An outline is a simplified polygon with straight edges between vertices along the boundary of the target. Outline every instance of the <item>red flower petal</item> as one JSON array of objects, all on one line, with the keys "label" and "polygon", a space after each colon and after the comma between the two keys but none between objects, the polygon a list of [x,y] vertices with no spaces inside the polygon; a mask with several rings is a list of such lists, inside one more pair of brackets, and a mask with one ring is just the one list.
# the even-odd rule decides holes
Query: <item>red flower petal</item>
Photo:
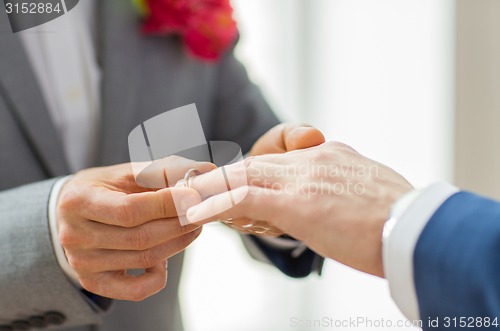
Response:
[{"label": "red flower petal", "polygon": [[237,27],[235,22],[232,17],[232,8],[230,4],[230,0],[146,0],[149,10],[149,15],[146,19],[143,26],[143,32],[150,34],[162,34],[177,33],[183,37],[184,42],[191,54],[200,58],[213,61],[218,59],[234,42],[237,37]]},{"label": "red flower petal", "polygon": [[185,32],[183,40],[192,54],[198,57],[211,60],[216,60],[233,44],[237,37],[237,26],[232,17],[232,9],[221,8],[215,10],[202,12],[195,16],[190,21],[189,27]]},{"label": "red flower petal", "polygon": [[187,24],[192,13],[190,5],[190,1],[184,0],[146,0],[149,7],[149,15],[144,23],[143,30],[146,33],[159,34],[163,34],[175,32],[181,32]]}]

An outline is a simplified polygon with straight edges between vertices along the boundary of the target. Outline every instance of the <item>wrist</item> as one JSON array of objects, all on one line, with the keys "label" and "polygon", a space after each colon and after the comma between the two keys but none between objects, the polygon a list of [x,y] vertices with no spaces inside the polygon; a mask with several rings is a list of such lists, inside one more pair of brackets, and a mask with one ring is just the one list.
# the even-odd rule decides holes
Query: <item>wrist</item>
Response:
[{"label": "wrist", "polygon": [[406,182],[396,185],[387,191],[384,199],[380,206],[380,210],[377,214],[379,215],[373,225],[372,231],[373,235],[372,236],[373,240],[372,247],[377,247],[373,251],[375,255],[371,258],[374,263],[371,267],[372,272],[369,273],[385,279],[383,260],[383,242],[384,234],[388,221],[390,218],[395,205],[401,205],[400,200],[409,201],[404,206],[408,206],[413,200],[410,201],[405,197],[412,196],[412,192],[417,192],[412,185]]},{"label": "wrist", "polygon": [[416,189],[409,183],[405,181],[404,183],[399,183],[394,185],[389,191],[387,195],[387,199],[385,219],[386,220],[388,219],[393,208],[399,201],[412,192]]},{"label": "wrist", "polygon": [[425,226],[435,212],[447,199],[458,191],[456,187],[443,183],[437,183],[421,190],[414,190],[401,197],[392,207],[389,219],[384,226],[383,239],[383,259],[384,273],[389,283],[391,295],[403,313],[410,319],[419,319],[418,302],[414,280],[413,259],[416,245]]}]

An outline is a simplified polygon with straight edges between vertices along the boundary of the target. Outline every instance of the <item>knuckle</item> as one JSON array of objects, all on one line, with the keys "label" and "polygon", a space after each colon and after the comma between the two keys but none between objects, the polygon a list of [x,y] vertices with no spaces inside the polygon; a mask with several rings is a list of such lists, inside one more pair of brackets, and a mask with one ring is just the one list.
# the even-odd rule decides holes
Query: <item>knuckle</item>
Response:
[{"label": "knuckle", "polygon": [[137,213],[134,207],[135,207],[131,200],[127,197],[121,201],[116,209],[116,219],[120,220],[123,225],[127,227],[134,227],[137,221]]},{"label": "knuckle", "polygon": [[97,282],[91,277],[80,277],[79,281],[81,286],[86,290],[93,293],[98,294],[100,293]]},{"label": "knuckle", "polygon": [[319,148],[314,150],[313,154],[314,156],[313,157],[314,161],[322,162],[327,161],[339,151],[339,149],[336,144],[336,142],[329,142],[323,147],[325,148]]},{"label": "knuckle", "polygon": [[137,302],[143,301],[144,300],[149,296],[144,289],[144,287],[139,283],[138,283],[131,286],[130,291],[130,301]]},{"label": "knuckle", "polygon": [[78,192],[69,188],[70,189],[67,189],[62,192],[57,204],[58,206],[58,210],[63,216],[72,212],[81,205],[82,200],[81,193]]},{"label": "knuckle", "polygon": [[139,263],[140,267],[145,269],[150,268],[156,265],[159,261],[158,255],[154,249],[148,249],[143,251],[142,251],[139,256]]},{"label": "knuckle", "polygon": [[324,145],[333,149],[339,150],[346,149],[352,149],[350,146],[344,143],[337,141],[329,141],[331,142],[326,142]]},{"label": "knuckle", "polygon": [[272,129],[277,129],[281,130],[292,124],[289,123],[281,123],[277,125]]},{"label": "knuckle", "polygon": [[126,239],[128,244],[131,249],[142,250],[143,250],[147,249],[151,247],[152,239],[152,233],[148,230],[144,228],[137,228],[128,235],[127,239]]},{"label": "knuckle", "polygon": [[171,195],[166,195],[164,198],[163,202],[158,205],[159,211],[160,211],[160,215],[164,215],[165,216],[171,214],[171,209],[174,209],[175,211],[175,206],[173,198]]},{"label": "knuckle", "polygon": [[165,163],[166,162],[170,162],[175,163],[179,161],[183,160],[183,158],[177,155],[170,155],[164,158]]},{"label": "knuckle", "polygon": [[60,225],[58,236],[60,242],[62,246],[66,248],[70,247],[74,247],[79,245],[81,241],[81,238],[77,232],[71,226],[67,225]]},{"label": "knuckle", "polygon": [[88,268],[88,264],[87,259],[76,256],[72,254],[67,254],[67,259],[70,266],[74,271],[79,272],[86,271]]},{"label": "knuckle", "polygon": [[134,284],[130,286],[129,297],[129,301],[139,302],[144,300],[158,292],[165,287],[166,281],[160,279],[165,276],[160,276],[156,282],[155,280],[155,284],[151,284],[146,288],[145,284],[139,281],[135,282]]}]

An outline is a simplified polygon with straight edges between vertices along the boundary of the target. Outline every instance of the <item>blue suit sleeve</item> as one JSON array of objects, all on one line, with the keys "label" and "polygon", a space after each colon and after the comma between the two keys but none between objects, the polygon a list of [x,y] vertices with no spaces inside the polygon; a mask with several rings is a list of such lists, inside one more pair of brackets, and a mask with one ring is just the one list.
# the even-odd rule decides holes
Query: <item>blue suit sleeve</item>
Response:
[{"label": "blue suit sleeve", "polygon": [[[437,329],[460,330],[471,326],[470,322],[480,320],[500,321],[500,203],[470,193],[462,192],[451,196],[437,211],[426,226],[419,239],[414,254],[414,275],[421,319],[425,330],[436,329],[436,321],[438,322]],[[487,326],[474,326],[474,330],[488,330],[499,329],[494,326]],[[460,326],[460,321],[467,323],[467,327]],[[434,327],[429,326],[430,321],[434,321]]]}]

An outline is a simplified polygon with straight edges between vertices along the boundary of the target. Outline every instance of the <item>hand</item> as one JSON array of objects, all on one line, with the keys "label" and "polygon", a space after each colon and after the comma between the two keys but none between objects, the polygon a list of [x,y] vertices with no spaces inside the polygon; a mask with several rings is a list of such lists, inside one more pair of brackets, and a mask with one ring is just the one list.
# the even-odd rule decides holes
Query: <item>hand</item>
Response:
[{"label": "hand", "polygon": [[279,154],[291,151],[317,146],[325,142],[325,139],[321,131],[313,127],[303,124],[298,124],[284,123],[276,126],[271,129],[256,141],[249,154],[255,156],[269,154]]},{"label": "hand", "polygon": [[[268,154],[279,154],[291,151],[317,146],[325,142],[323,134],[318,130],[310,126],[297,124],[284,123],[276,126],[263,135],[253,146],[249,154],[253,156]],[[252,228],[266,228],[270,230],[265,233],[266,236],[281,236],[283,232],[270,224],[261,220],[254,220],[246,218],[238,218],[224,224],[242,233],[259,235]]]},{"label": "hand", "polygon": [[[264,220],[303,242],[318,253],[361,271],[383,277],[382,252],[382,231],[392,203],[413,188],[403,177],[388,167],[364,157],[348,146],[340,143],[330,142],[317,147],[276,155],[259,156],[246,161],[249,186],[242,186],[231,191],[215,195],[200,204],[189,209],[187,215],[188,220],[194,224],[203,224],[219,218],[245,218]],[[209,173],[194,178],[191,187],[203,194],[213,180],[213,175]],[[213,217],[209,217],[223,199],[227,199],[227,194],[232,194],[233,199],[241,202],[233,208]],[[227,166],[226,172],[231,173],[231,166]]]},{"label": "hand", "polygon": [[[79,172],[63,186],[57,206],[57,221],[59,237],[69,263],[76,273],[83,288],[93,293],[106,297],[123,300],[140,301],[156,293],[165,287],[167,274],[167,259],[185,249],[201,232],[200,226],[196,225],[181,227],[177,216],[201,201],[196,191],[186,188],[167,188],[154,191],[137,186],[130,163],[115,166],[89,169]],[[195,168],[203,173],[213,169],[212,164],[183,161],[174,170],[179,173],[171,175],[180,179],[189,168]],[[137,277],[127,274],[127,270],[145,269],[145,273]],[[176,199],[182,199],[182,210],[176,209],[173,202],[173,194]]]}]

